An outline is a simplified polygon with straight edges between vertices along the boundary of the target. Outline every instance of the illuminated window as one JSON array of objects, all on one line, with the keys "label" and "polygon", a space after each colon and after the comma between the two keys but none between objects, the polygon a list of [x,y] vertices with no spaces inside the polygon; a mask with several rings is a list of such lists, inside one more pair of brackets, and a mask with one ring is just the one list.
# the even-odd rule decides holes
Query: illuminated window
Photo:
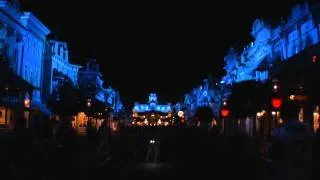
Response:
[{"label": "illuminated window", "polygon": [[312,29],[312,22],[310,19],[308,22],[304,23],[301,27],[301,33],[303,34],[307,32]]},{"label": "illuminated window", "polygon": [[316,107],[313,114],[313,129],[315,133],[319,128],[319,106],[316,106]]},{"label": "illuminated window", "polygon": [[300,108],[299,114],[299,118],[298,116],[300,122],[303,122],[304,120],[304,112],[303,108]]}]

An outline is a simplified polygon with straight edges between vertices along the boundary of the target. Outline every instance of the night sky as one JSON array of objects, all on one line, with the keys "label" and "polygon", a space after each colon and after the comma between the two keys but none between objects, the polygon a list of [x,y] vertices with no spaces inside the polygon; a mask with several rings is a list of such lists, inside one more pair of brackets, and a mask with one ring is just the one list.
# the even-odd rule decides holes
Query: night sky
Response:
[{"label": "night sky", "polygon": [[213,1],[209,4],[197,3],[176,2],[164,3],[156,1],[140,3],[135,2],[129,3],[122,1],[118,3],[111,3],[107,1],[96,0],[84,1],[60,0],[24,0],[22,4],[23,10],[32,12],[51,29],[51,37],[68,42],[71,56],[69,61],[83,65],[86,57],[95,57],[101,66],[101,71],[104,76],[105,83],[120,91],[121,98],[125,105],[132,105],[134,101],[146,102],[149,92],[158,92],[160,102],[168,101],[174,103],[183,98],[183,94],[188,92],[194,87],[198,86],[209,73],[214,77],[222,77],[223,58],[230,46],[241,47],[251,42],[250,32],[255,18],[261,17],[272,23],[279,23],[281,16],[287,17],[293,5],[297,2],[305,2],[301,0],[273,0],[263,1],[255,0]]}]

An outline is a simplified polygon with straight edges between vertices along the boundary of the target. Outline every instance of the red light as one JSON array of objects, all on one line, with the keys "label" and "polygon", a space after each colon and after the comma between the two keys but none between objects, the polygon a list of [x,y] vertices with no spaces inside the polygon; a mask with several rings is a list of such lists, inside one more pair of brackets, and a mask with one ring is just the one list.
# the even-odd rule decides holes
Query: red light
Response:
[{"label": "red light", "polygon": [[278,109],[281,107],[282,103],[282,99],[278,98],[272,98],[272,104],[273,108]]},{"label": "red light", "polygon": [[222,118],[223,117],[228,117],[230,112],[229,109],[223,108],[221,111]]}]

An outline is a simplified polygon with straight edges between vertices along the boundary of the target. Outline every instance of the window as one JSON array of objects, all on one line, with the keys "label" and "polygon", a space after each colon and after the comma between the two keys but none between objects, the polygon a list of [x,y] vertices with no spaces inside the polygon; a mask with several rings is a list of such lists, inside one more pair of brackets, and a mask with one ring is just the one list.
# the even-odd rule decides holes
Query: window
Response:
[{"label": "window", "polygon": [[35,84],[34,79],[33,73],[31,68],[30,73],[30,77],[29,78],[31,83],[34,84]]},{"label": "window", "polygon": [[39,70],[40,69],[36,68],[35,75],[35,84],[38,85],[40,84],[39,80],[40,74],[39,75]]},{"label": "window", "polygon": [[294,40],[298,39],[298,32],[295,30],[293,31],[289,34],[288,40],[289,38],[289,42],[293,42]]},{"label": "window", "polygon": [[308,21],[301,26],[301,33],[303,34],[311,30],[312,28],[312,21],[310,20]]}]

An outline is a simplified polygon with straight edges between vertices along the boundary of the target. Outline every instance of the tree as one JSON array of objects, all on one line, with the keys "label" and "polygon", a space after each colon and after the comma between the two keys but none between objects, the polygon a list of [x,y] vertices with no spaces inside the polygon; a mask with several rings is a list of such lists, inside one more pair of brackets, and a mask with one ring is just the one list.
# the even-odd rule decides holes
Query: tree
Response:
[{"label": "tree", "polygon": [[264,84],[258,82],[252,81],[246,81],[233,85],[232,89],[232,93],[228,100],[228,104],[232,112],[232,115],[238,118],[243,118],[249,115],[253,115],[257,112],[269,106],[270,106],[270,104],[272,89],[272,88],[269,82]]},{"label": "tree", "polygon": [[51,96],[48,100],[48,106],[53,112],[54,113],[60,115],[60,116],[65,117],[71,116],[77,114],[82,107],[81,102],[81,91],[73,85],[71,81],[67,79],[68,80],[61,81],[57,90]]},{"label": "tree", "polygon": [[211,107],[207,106],[200,106],[202,107],[198,107],[196,111],[196,115],[195,115],[200,122],[207,122],[207,123],[211,122],[214,117],[213,111]]}]

